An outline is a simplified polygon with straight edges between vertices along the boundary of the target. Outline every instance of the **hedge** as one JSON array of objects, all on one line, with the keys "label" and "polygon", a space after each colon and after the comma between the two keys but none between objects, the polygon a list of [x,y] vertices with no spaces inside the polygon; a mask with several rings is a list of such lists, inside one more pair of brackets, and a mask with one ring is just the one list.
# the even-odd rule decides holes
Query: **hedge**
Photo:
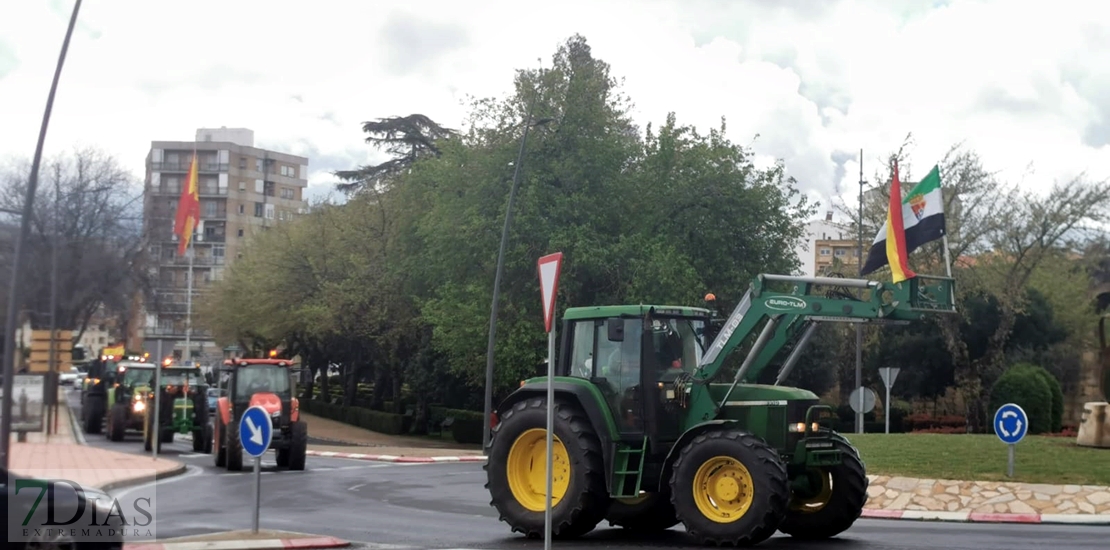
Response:
[{"label": "hedge", "polygon": [[357,407],[344,407],[340,405],[317,400],[308,400],[301,403],[301,407],[308,413],[380,433],[394,435],[400,435],[407,432],[411,424],[411,418],[403,415],[388,413]]},{"label": "hedge", "polygon": [[1050,433],[1052,429],[1053,395],[1050,385],[1034,368],[1019,367],[1006,370],[992,388],[990,403],[991,414],[1006,403],[1015,403],[1023,409],[1029,420],[1028,434]]},{"label": "hedge", "polygon": [[1057,379],[1046,369],[1040,366],[1028,363],[1019,363],[1014,365],[1011,369],[1027,370],[1039,376],[1048,386],[1052,396],[1051,403],[1050,420],[1051,424],[1050,429],[1051,433],[1058,433],[1062,430],[1063,408],[1064,397],[1061,385]]}]

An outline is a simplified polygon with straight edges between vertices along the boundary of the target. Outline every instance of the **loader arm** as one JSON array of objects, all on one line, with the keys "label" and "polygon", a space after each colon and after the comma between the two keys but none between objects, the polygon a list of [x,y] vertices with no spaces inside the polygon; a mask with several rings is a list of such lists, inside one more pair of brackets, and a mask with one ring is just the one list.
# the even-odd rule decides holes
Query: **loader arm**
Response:
[{"label": "loader arm", "polygon": [[823,277],[807,277],[761,274],[756,278],[699,361],[692,386],[705,390],[719,373],[730,353],[759,329],[758,335],[722,399],[714,403],[709,391],[691,391],[690,403],[702,411],[704,406],[718,411],[738,384],[755,380],[787,348],[793,345],[790,355],[783,362],[777,377],[776,385],[784,380],[798,360],[821,322],[838,322],[904,324],[924,319],[927,314],[954,314],[954,279],[920,275],[900,283],[885,283],[872,280]]}]

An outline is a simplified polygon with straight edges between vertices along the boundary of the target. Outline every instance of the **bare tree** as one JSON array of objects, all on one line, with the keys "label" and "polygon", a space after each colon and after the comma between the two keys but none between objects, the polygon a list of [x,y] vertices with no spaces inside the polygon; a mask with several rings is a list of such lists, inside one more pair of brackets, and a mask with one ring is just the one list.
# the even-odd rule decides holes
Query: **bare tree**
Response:
[{"label": "bare tree", "polygon": [[[58,328],[73,330],[75,340],[80,338],[93,315],[102,308],[127,322],[132,298],[144,275],[138,264],[141,250],[141,188],[134,177],[113,156],[97,148],[78,148],[43,162],[40,174],[40,184],[34,205],[31,232],[28,239],[28,273],[22,297],[23,307],[34,326],[46,327],[49,321],[53,266],[56,245],[57,300],[56,321]],[[0,208],[21,210],[31,163],[24,158],[9,163],[0,173]]]}]

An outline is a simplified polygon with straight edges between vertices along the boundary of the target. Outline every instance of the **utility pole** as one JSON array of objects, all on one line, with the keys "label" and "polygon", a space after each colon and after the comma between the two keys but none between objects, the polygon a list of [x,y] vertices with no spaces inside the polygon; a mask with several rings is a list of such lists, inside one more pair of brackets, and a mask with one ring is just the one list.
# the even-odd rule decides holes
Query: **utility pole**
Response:
[{"label": "utility pole", "polygon": [[[858,232],[857,267],[862,271],[864,258],[863,253],[863,208],[864,186],[866,182],[863,177],[863,152],[861,148],[859,159],[859,204],[857,228]],[[862,388],[862,323],[855,323],[856,341],[855,388]],[[864,433],[863,392],[860,390],[860,402],[857,406],[856,421],[856,433]],[[860,289],[860,296],[862,299],[864,290]]]},{"label": "utility pole", "polygon": [[53,224],[53,237],[51,241],[51,270],[50,313],[49,330],[50,334],[47,389],[50,393],[48,400],[44,398],[44,406],[49,405],[46,417],[46,431],[48,435],[52,434],[53,419],[57,416],[57,392],[58,388],[57,347],[56,339],[57,327],[56,317],[57,303],[57,286],[58,270],[57,253],[60,228],[59,218],[61,189],[60,178],[55,178]]},{"label": "utility pole", "polygon": [[10,464],[10,448],[12,405],[11,397],[14,385],[14,369],[15,329],[17,318],[21,262],[25,254],[38,181],[38,174],[48,125],[61,73],[82,0],[76,0],[56,66],[41,125],[24,200],[20,232],[15,245],[5,323],[3,327],[5,343],[2,360],[3,370],[3,395],[0,416],[0,467],[8,471]]}]

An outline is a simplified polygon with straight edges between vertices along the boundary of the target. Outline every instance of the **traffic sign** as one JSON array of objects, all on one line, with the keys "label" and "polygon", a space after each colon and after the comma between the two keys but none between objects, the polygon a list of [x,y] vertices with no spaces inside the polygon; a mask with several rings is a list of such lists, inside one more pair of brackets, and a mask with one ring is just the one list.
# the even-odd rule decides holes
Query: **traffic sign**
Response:
[{"label": "traffic sign", "polygon": [[[873,410],[877,401],[875,392],[869,388],[862,386],[853,390],[850,396],[850,405],[855,412],[860,413],[867,413]],[[861,395],[862,397],[862,405],[861,402]]]},{"label": "traffic sign", "polygon": [[257,458],[264,454],[270,446],[273,428],[270,415],[263,407],[255,406],[246,410],[241,419],[239,430],[243,450],[249,455]]},{"label": "traffic sign", "polygon": [[538,266],[543,304],[543,313],[546,332],[551,333],[559,277],[561,270],[562,252],[542,256],[538,261]]},{"label": "traffic sign", "polygon": [[996,412],[994,419],[994,430],[996,434],[1003,443],[1012,445],[1021,441],[1027,433],[1029,424],[1027,415],[1019,405],[1012,403],[1008,403],[1001,406]]},{"label": "traffic sign", "polygon": [[545,507],[544,550],[551,550],[552,524],[553,461],[554,383],[555,351],[555,333],[552,328],[559,277],[561,271],[562,253],[556,252],[540,258],[537,263],[540,279],[545,329],[548,334],[548,348],[546,402],[546,484]]},{"label": "traffic sign", "polygon": [[884,367],[879,369],[880,375],[884,383],[886,391],[886,398],[884,402],[885,426],[884,433],[889,434],[890,430],[891,391],[891,390],[900,371],[899,367]]}]

